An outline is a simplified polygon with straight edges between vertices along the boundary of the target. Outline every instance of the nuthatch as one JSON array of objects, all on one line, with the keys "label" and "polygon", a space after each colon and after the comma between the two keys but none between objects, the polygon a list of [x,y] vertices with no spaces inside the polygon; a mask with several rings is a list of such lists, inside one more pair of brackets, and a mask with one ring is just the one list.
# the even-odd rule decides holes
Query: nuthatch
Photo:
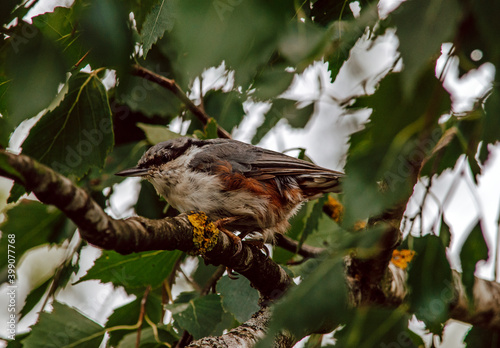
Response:
[{"label": "nuthatch", "polygon": [[[181,212],[192,211],[202,211],[236,242],[241,251],[241,238],[250,233],[260,233],[264,242],[273,242],[275,233],[285,233],[289,225],[288,220],[300,207],[303,202],[320,197],[323,193],[340,191],[340,179],[343,173],[320,167],[309,162],[234,140],[222,139],[199,140],[185,137],[162,142],[150,148],[139,161],[136,167],[119,172],[115,175],[142,177],[152,183],[158,193],[165,198],[168,203]],[[240,231],[240,238],[236,237],[232,232]]]}]

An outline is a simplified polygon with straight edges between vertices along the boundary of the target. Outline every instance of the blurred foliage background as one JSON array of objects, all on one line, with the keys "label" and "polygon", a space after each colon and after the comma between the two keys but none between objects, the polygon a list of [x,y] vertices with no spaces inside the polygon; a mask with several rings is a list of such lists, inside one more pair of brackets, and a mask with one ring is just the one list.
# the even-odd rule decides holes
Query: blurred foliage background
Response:
[{"label": "blurred foliage background", "polygon": [[[304,260],[290,252],[274,247],[273,256],[300,284],[276,304],[268,338],[285,328],[300,338],[330,322],[344,327],[332,335],[313,334],[304,341],[307,348],[334,344],[338,347],[420,346],[438,343],[450,316],[447,309],[451,298],[441,296],[452,279],[448,252],[451,233],[443,209],[456,189],[452,185],[441,200],[432,195],[441,176],[458,166],[459,176],[477,184],[500,136],[500,98],[497,75],[484,82],[484,89],[473,92],[467,107],[456,111],[454,96],[444,82],[451,67],[457,67],[461,77],[487,67],[493,72],[500,63],[499,21],[500,3],[494,0],[409,1],[389,6],[370,0],[245,1],[241,0],[75,0],[33,17],[30,13],[43,1],[3,0],[0,4],[0,115],[0,146],[4,148],[24,137],[21,151],[66,176],[91,193],[93,198],[112,215],[128,204],[126,211],[154,219],[175,214],[147,183],[120,186],[138,200],[112,203],[119,179],[112,174],[135,164],[148,145],[183,134],[209,138],[217,136],[216,124],[233,134],[240,127],[251,127],[251,143],[258,144],[280,123],[295,129],[306,128],[319,109],[319,99],[295,98],[286,93],[307,69],[319,62],[328,70],[330,81],[318,81],[320,93],[339,76],[349,60],[355,60],[357,44],[368,50],[385,40],[397,37],[398,47],[385,70],[362,79],[351,70],[362,89],[341,99],[329,100],[358,126],[349,139],[342,201],[346,213],[341,227],[321,211],[326,199],[307,203],[293,220],[289,236],[301,243],[328,248],[329,256],[321,260]],[[258,308],[258,294],[244,278],[232,282],[224,275],[213,293],[202,297],[202,289],[217,269],[181,252],[159,251],[122,256],[114,252],[102,252],[91,267],[84,262],[97,254],[79,238],[72,223],[57,210],[26,198],[24,188],[15,184],[9,193],[0,243],[0,250],[7,250],[7,234],[16,234],[16,260],[35,248],[58,245],[64,252],[49,273],[29,284],[25,302],[17,305],[22,317],[36,318],[36,312],[51,307],[53,311],[43,312],[29,332],[18,335],[8,346],[44,347],[55,346],[97,347],[105,336],[107,346],[122,347],[134,346],[138,328],[142,328],[140,347],[172,346],[187,330],[195,339],[218,334],[247,320]],[[345,227],[381,213],[398,202],[408,202],[414,191],[420,193],[418,204],[403,218],[404,246],[417,252],[409,271],[410,298],[400,308],[348,308],[342,258],[355,248],[369,253],[378,241],[376,232],[351,233]],[[485,243],[481,214],[466,232],[460,254],[464,285],[470,294],[477,262],[499,254]],[[213,119],[206,125],[202,124],[172,92],[130,73],[134,63],[176,81],[183,91]],[[104,311],[89,309],[94,290],[67,295],[68,289],[92,280],[110,284],[125,300]],[[499,334],[472,327],[464,341],[471,347],[492,347]],[[267,105],[259,122],[247,123],[249,105]],[[407,325],[417,319],[431,335],[418,336]],[[431,225],[422,223],[427,202],[435,199]],[[6,281],[7,259],[0,259],[1,281]],[[358,114],[371,111],[369,119],[361,126]],[[428,310],[435,300],[442,304],[437,311]],[[100,307],[106,307],[107,298],[93,301]],[[357,63],[369,67],[373,62],[358,58]],[[336,127],[330,127],[328,137],[337,137]],[[141,309],[146,319],[138,323]],[[140,302],[147,292],[145,308]],[[324,152],[336,151],[325,146]]]}]

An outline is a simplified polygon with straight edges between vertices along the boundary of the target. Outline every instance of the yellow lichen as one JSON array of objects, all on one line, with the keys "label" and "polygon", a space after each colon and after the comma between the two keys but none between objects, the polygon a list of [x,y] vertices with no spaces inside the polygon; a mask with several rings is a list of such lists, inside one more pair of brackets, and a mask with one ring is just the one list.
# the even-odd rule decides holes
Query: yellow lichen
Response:
[{"label": "yellow lichen", "polygon": [[193,227],[193,239],[194,247],[190,254],[197,255],[203,255],[211,250],[216,244],[218,239],[219,231],[213,222],[209,221],[209,220],[206,214],[202,212],[188,212],[188,218]]},{"label": "yellow lichen", "polygon": [[404,250],[393,250],[393,253],[391,261],[395,266],[404,270],[406,269],[413,258],[415,254],[415,251],[406,249],[402,249]]},{"label": "yellow lichen", "polygon": [[358,221],[354,224],[353,229],[355,231],[359,231],[366,228],[367,224],[367,222],[365,221]]},{"label": "yellow lichen", "polygon": [[340,223],[342,220],[344,209],[341,203],[337,200],[331,196],[328,196],[328,200],[325,204],[326,211],[327,211],[329,215],[335,222]]}]

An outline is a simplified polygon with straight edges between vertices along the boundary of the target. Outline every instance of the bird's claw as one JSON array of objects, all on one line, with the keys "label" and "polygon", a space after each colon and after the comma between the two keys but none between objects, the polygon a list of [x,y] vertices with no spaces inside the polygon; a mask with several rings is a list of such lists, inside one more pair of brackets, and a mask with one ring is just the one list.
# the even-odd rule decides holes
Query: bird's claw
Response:
[{"label": "bird's claw", "polygon": [[237,236],[232,232],[228,230],[223,226],[230,221],[235,218],[222,218],[224,219],[217,220],[215,223],[216,227],[230,238],[233,242],[236,247],[236,250],[233,256],[236,256],[240,254],[242,250],[242,242],[241,238]]},{"label": "bird's claw", "polygon": [[221,231],[227,235],[236,247],[236,250],[233,256],[236,256],[240,254],[242,250],[242,242],[241,238],[240,238],[231,232],[225,229],[221,229]]},{"label": "bird's claw", "polygon": [[243,241],[247,244],[250,244],[256,246],[258,249],[263,251],[266,256],[266,257],[270,258],[270,254],[269,250],[265,244],[263,240],[254,240],[250,239],[252,240],[247,240]]}]

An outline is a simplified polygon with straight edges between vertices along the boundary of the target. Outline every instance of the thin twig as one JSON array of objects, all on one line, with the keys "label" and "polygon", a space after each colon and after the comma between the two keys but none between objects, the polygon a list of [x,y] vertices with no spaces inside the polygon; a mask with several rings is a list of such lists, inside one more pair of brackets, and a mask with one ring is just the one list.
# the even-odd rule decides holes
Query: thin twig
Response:
[{"label": "thin twig", "polygon": [[178,271],[179,271],[188,283],[197,291],[201,292],[202,290],[202,289],[198,283],[191,278],[183,271],[182,267],[179,267]]},{"label": "thin twig", "polygon": [[193,338],[193,337],[188,331],[184,331],[183,334],[177,343],[175,347],[176,348],[183,348],[185,347],[192,342]]},{"label": "thin twig", "polygon": [[284,249],[297,254],[306,258],[314,258],[318,257],[325,252],[324,248],[315,247],[304,244],[302,244],[299,249],[299,243],[284,235],[280,234],[276,234],[276,245],[277,245]]},{"label": "thin twig", "polygon": [[205,111],[204,102],[203,85],[203,79],[201,75],[199,78],[200,97],[200,107],[202,111]]},{"label": "thin twig", "polygon": [[[195,116],[205,125],[207,124],[210,118],[199,106],[195,105],[191,99],[184,93],[179,85],[173,79],[169,79],[163,76],[153,72],[149,70],[138,65],[134,64],[132,67],[132,74],[158,84],[159,85],[169,90],[180,99]],[[218,125],[217,126],[217,133],[220,138],[225,138],[230,139],[231,135],[225,130]]]},{"label": "thin twig", "polygon": [[140,309],[139,320],[138,319],[139,326],[137,330],[136,343],[136,348],[139,348],[140,344],[141,332],[141,328],[145,313],[146,302],[150,291],[151,290],[151,286],[147,286],[141,301],[141,305]]},{"label": "thin twig", "polygon": [[219,265],[215,272],[213,273],[204,286],[201,292],[201,296],[207,295],[217,282],[222,276],[226,269],[226,267],[222,265]]},{"label": "thin twig", "polygon": [[90,50],[88,51],[87,51],[81,59],[75,64],[73,68],[75,68],[76,69],[89,54],[92,51]]}]

